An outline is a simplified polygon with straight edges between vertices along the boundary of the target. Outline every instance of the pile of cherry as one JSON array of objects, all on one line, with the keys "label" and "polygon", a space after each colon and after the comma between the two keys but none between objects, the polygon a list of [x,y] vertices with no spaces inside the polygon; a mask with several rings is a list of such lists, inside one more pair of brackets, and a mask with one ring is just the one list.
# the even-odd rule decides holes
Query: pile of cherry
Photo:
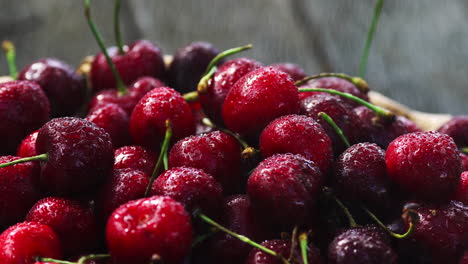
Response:
[{"label": "pile of cherry", "polygon": [[[286,63],[267,66],[250,58],[227,59],[226,56],[251,48],[245,46],[220,53],[210,43],[196,42],[178,50],[169,65],[165,65],[160,49],[151,42],[141,40],[128,45],[110,49],[95,56],[87,79],[59,60],[50,58],[38,60],[15,74],[13,47],[5,41],[13,81],[0,83],[0,154],[0,237],[0,263],[113,263],[117,264],[180,263],[244,263],[253,264],[282,263],[468,263],[468,156],[462,153],[468,148],[468,116],[455,117],[437,131],[423,132],[411,121],[369,103],[367,83],[360,78],[328,73],[307,77],[298,65]],[[101,48],[105,48],[91,19],[87,2],[86,15]]]}]

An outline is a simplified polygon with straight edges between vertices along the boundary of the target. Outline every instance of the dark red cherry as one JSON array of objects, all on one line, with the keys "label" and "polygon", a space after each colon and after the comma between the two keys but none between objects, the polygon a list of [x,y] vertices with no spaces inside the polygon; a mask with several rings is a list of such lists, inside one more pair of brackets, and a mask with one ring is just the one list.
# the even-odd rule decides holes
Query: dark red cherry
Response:
[{"label": "dark red cherry", "polygon": [[233,131],[252,140],[256,140],[264,128],[273,120],[281,116],[291,114],[297,114],[299,111],[299,101],[297,89],[292,80],[286,73],[277,70],[272,67],[265,67],[254,70],[245,75],[234,84],[226,97],[223,107],[223,120],[228,128]]},{"label": "dark red cherry", "polygon": [[40,223],[48,226],[52,228],[58,236],[61,242],[63,252],[68,256],[72,256],[78,254],[94,249],[97,244],[97,228],[94,214],[87,204],[81,203],[77,201],[64,198],[54,197],[50,197],[39,200],[31,209],[24,220],[28,221]]},{"label": "dark red cherry", "polygon": [[373,229],[360,227],[347,230],[335,237],[335,238],[328,247],[328,263],[333,264],[394,264],[398,263],[398,258],[396,253],[388,243],[382,236],[382,235]]},{"label": "dark red cherry", "polygon": [[306,159],[302,155],[284,154],[277,154],[266,159],[257,166],[248,179],[247,192],[257,213],[275,227],[279,227],[285,230],[291,230],[294,226],[305,224],[307,218],[311,215],[319,196],[324,181],[323,176],[319,168],[314,162]]},{"label": "dark red cherry", "polygon": [[[367,94],[359,90],[354,84],[349,81],[342,78],[336,77],[322,77],[324,78],[319,78],[311,80],[307,83],[300,87],[320,88],[324,88],[333,89],[342,92],[349,93],[358,97],[366,101],[369,101],[369,98]],[[316,92],[300,92],[299,95],[300,99],[303,99],[315,93]],[[347,103],[354,107],[361,106],[356,102],[349,99],[342,99]]]},{"label": "dark red cherry", "polygon": [[114,169],[124,169],[129,168],[135,170],[140,170],[148,175],[151,175],[155,166],[158,156],[157,154],[142,147],[138,146],[125,146],[115,150],[114,154],[115,158],[114,165]]},{"label": "dark red cherry", "polygon": [[164,86],[164,83],[159,80],[152,77],[140,77],[133,83],[129,86],[126,94],[119,94],[119,91],[116,89],[108,89],[100,91],[94,95],[89,104],[88,108],[91,112],[95,108],[99,106],[111,103],[119,105],[130,116],[135,106],[138,102],[146,93],[155,88],[162,87]]},{"label": "dark red cherry", "polygon": [[25,138],[21,143],[18,148],[17,153],[16,155],[20,157],[27,157],[39,155],[38,154],[36,150],[36,141],[38,133],[38,131],[34,131]]},{"label": "dark red cherry", "polygon": [[464,171],[468,171],[468,155],[466,155],[462,153],[461,154],[462,163],[463,169]]},{"label": "dark red cherry", "polygon": [[0,121],[0,138],[4,139],[0,147],[0,153],[5,154],[10,154],[14,153],[23,139],[32,132],[40,127],[49,120],[50,112],[49,102],[45,94],[38,84],[28,81],[11,81],[13,82],[0,83]]},{"label": "dark red cherry", "polygon": [[238,58],[226,62],[221,65],[216,72],[213,77],[208,80],[208,84],[205,91],[199,91],[199,98],[201,105],[202,103],[204,113],[216,124],[223,125],[222,110],[223,104],[228,93],[231,88],[241,77],[255,69],[262,67],[261,63],[248,58]]},{"label": "dark red cherry", "polygon": [[456,144],[460,147],[464,147],[468,146],[468,116],[455,116],[449,121],[442,125],[438,130],[438,132],[446,134],[450,136],[455,140]]},{"label": "dark red cherry", "polygon": [[287,115],[279,118],[270,123],[263,131],[260,138],[260,148],[264,157],[268,157],[275,154],[286,153],[300,154],[307,159],[313,161],[320,169],[325,174],[329,169],[333,159],[333,153],[331,141],[320,124],[316,122],[313,118],[301,115]]},{"label": "dark red cherry", "polygon": [[24,68],[18,76],[18,80],[26,80],[36,82],[43,90],[49,99],[51,110],[51,115],[54,117],[74,115],[84,103],[87,90],[85,78],[77,74],[71,66],[57,59],[51,58],[45,58],[32,63]]},{"label": "dark red cherry", "polygon": [[[246,264],[282,264],[283,262],[278,258],[274,256],[268,254],[254,247],[250,252],[247,259]],[[284,257],[286,260],[291,254],[291,240],[277,239],[275,240],[268,240],[261,243],[261,245],[269,249],[270,249]],[[319,250],[310,244],[307,248],[307,257],[308,263],[315,263],[319,264],[323,263],[322,259],[321,259]],[[293,250],[293,259],[296,260],[292,263],[304,264],[299,246]]]},{"label": "dark red cherry", "polygon": [[418,198],[437,200],[444,200],[450,197],[455,191],[459,183],[462,170],[461,159],[456,145],[452,138],[447,135],[436,132],[419,132],[402,135],[390,143],[385,156],[387,169],[389,175],[396,184],[407,192]]},{"label": "dark red cherry", "polygon": [[454,199],[462,202],[466,205],[468,206],[468,171],[466,171],[462,173],[460,177],[461,179],[454,196]]},{"label": "dark red cherry", "polygon": [[38,153],[46,153],[48,157],[47,161],[41,161],[41,173],[40,180],[43,188],[55,194],[66,195],[79,194],[93,192],[107,178],[111,171],[114,159],[113,156],[113,147],[109,134],[90,121],[78,118],[68,117],[63,118],[56,118],[46,123],[39,131],[37,139],[36,148]]},{"label": "dark red cherry", "polygon": [[[38,165],[36,162],[27,162],[2,168],[0,168],[0,228],[14,224],[21,221],[27,213],[30,207],[39,199],[41,194],[37,186],[39,174]],[[19,159],[19,157],[7,156],[2,156],[0,159],[0,163],[4,163]]]},{"label": "dark red cherry", "polygon": [[34,222],[23,222],[7,228],[0,236],[0,263],[5,264],[25,264],[34,263],[37,256],[59,259],[62,257],[62,253],[60,243],[57,235],[49,226]]},{"label": "dark red cherry", "polygon": [[131,135],[135,143],[143,146],[151,150],[159,150],[165,134],[166,128],[165,120],[169,120],[173,132],[171,140],[175,142],[180,139],[195,133],[195,124],[191,110],[188,104],[180,94],[174,90],[168,87],[160,87],[152,90],[145,95],[138,103],[135,107],[130,120],[130,129]]},{"label": "dark red cherry", "polygon": [[[284,63],[278,63],[270,65],[271,66],[279,70],[288,74],[295,81],[301,80],[307,76],[304,70],[298,64],[290,63],[286,63],[288,62]],[[325,87],[320,87],[323,88]]]},{"label": "dark red cherry", "polygon": [[88,114],[85,119],[94,123],[99,127],[105,130],[111,137],[114,148],[130,144],[131,140],[130,138],[129,125],[129,116],[121,107],[116,104],[109,103],[107,104],[98,106],[92,109]]},{"label": "dark red cherry", "polygon": [[197,209],[209,216],[216,217],[219,213],[223,197],[222,196],[222,190],[221,186],[213,177],[202,170],[189,167],[176,167],[165,171],[155,180],[150,191],[150,195],[158,195],[170,197],[182,204],[188,212],[192,212]]},{"label": "dark red cherry", "polygon": [[190,217],[181,204],[168,197],[160,196],[153,196],[153,197],[136,200],[126,203],[114,211],[108,221],[106,229],[106,236],[108,248],[113,259],[117,263],[147,264],[155,254],[160,257],[163,262],[169,264],[173,264],[180,263],[189,252],[191,247],[192,237],[192,227]]},{"label": "dark red cherry", "polygon": [[215,131],[205,134],[188,137],[177,142],[172,148],[169,155],[169,168],[185,166],[201,169],[214,177],[221,185],[226,193],[232,193],[239,189],[242,179],[240,170],[241,162],[241,149],[240,145],[234,137],[223,132],[218,131]]},{"label": "dark red cherry", "polygon": [[468,264],[468,249],[466,250],[465,251],[462,257],[458,263],[459,264]]},{"label": "dark red cherry", "polygon": [[[107,50],[113,61],[123,81],[127,85],[129,85],[141,77],[148,76],[159,78],[164,77],[165,71],[165,67],[160,49],[157,46],[150,42],[145,40],[138,40],[129,45],[123,47],[125,54],[119,54],[117,47],[112,47]],[[101,52],[96,55],[92,63],[90,72],[92,87],[94,91],[116,88],[117,84],[103,53]]]},{"label": "dark red cherry", "polygon": [[335,163],[334,177],[333,181],[339,192],[349,199],[363,203],[373,209],[384,210],[389,208],[390,196],[390,179],[387,175],[385,161],[385,151],[377,145],[373,143],[360,143],[352,146],[342,153],[338,158]]},{"label": "dark red cherry", "polygon": [[211,43],[203,42],[193,42],[186,46],[177,50],[169,67],[168,71],[169,85],[181,93],[185,93],[196,90],[198,83],[210,62],[219,52]]}]

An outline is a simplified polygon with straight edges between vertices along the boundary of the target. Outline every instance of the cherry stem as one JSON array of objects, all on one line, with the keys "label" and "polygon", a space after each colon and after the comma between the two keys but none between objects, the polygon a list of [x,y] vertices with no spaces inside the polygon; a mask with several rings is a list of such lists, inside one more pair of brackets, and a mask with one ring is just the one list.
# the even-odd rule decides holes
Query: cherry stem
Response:
[{"label": "cherry stem", "polygon": [[166,120],[165,124],[166,128],[164,140],[162,144],[160,154],[158,158],[157,162],[152,173],[151,177],[144,194],[144,197],[147,197],[151,189],[152,185],[154,181],[158,175],[160,168],[163,163],[164,157],[166,154],[168,150],[170,141],[172,136],[172,128],[169,120]]},{"label": "cherry stem", "polygon": [[369,54],[370,49],[376,29],[377,25],[383,6],[383,0],[377,0],[377,2],[374,8],[374,13],[371,24],[368,31],[367,36],[367,37],[363,51],[359,67],[359,76],[363,77],[365,75],[366,71]]},{"label": "cherry stem", "polygon": [[296,225],[293,229],[291,237],[291,244],[290,253],[288,259],[288,261],[292,261],[294,256],[296,246],[297,242],[297,236],[298,228]]},{"label": "cherry stem", "polygon": [[462,152],[466,154],[468,154],[468,147],[464,147],[466,148],[462,148],[461,151]]},{"label": "cherry stem", "polygon": [[358,97],[348,93],[341,92],[336,90],[324,88],[298,88],[299,92],[323,92],[338,95],[348,99],[350,99],[370,109],[375,112],[376,115],[386,120],[390,121],[394,121],[395,117],[395,115],[390,111],[372,104]]},{"label": "cherry stem", "polygon": [[279,259],[285,264],[290,264],[290,262],[281,255],[274,251],[260,244],[259,244],[245,236],[236,233],[224,227],[207,216],[202,213],[198,212],[197,211],[196,215],[205,222],[230,235],[262,251]]},{"label": "cherry stem", "polygon": [[109,55],[105,46],[102,38],[99,32],[98,31],[96,26],[91,18],[90,5],[90,0],[85,0],[85,15],[88,23],[93,35],[97,42],[102,52],[106,59],[107,63],[108,64],[115,79],[117,84],[117,89],[120,95],[123,95],[127,93],[127,88],[121,78],[120,74],[119,74],[115,65]]},{"label": "cherry stem", "polygon": [[388,233],[392,236],[398,239],[403,239],[411,235],[414,230],[414,222],[413,224],[414,218],[410,216],[410,221],[408,229],[404,234],[398,234],[392,231],[384,224],[378,219],[376,215],[375,215],[369,210],[365,207],[363,207],[364,211],[382,228]]},{"label": "cherry stem", "polygon": [[92,254],[90,255],[84,256],[80,258],[77,262],[73,262],[55,259],[51,258],[43,257],[36,257],[36,261],[41,262],[49,262],[61,264],[86,264],[88,260],[100,259],[109,258],[110,256],[110,254]]},{"label": "cherry stem", "polygon": [[307,233],[301,233],[299,236],[299,240],[301,251],[302,258],[303,260],[303,264],[308,264],[307,249],[308,246]]},{"label": "cherry stem", "polygon": [[338,135],[344,143],[348,149],[351,146],[348,140],[341,129],[334,121],[329,115],[324,112],[320,112],[319,114],[318,112],[318,116],[330,125]]},{"label": "cherry stem", "polygon": [[189,92],[182,95],[182,97],[186,100],[184,101],[190,102],[194,102],[198,101],[199,98],[198,93],[197,91],[191,91],[193,92]]},{"label": "cherry stem", "polygon": [[346,216],[349,222],[349,226],[352,228],[357,227],[358,225],[347,207],[333,194],[332,190],[327,187],[324,187],[323,189],[326,194],[334,200],[337,205],[341,208],[343,212]]},{"label": "cherry stem", "polygon": [[220,53],[212,59],[207,67],[200,80],[197,87],[197,91],[201,93],[205,93],[206,91],[207,83],[209,79],[213,76],[217,69],[216,64],[217,66],[218,62],[228,56],[247,50],[252,48],[254,46],[251,44],[250,44],[238,47],[229,49],[224,51]]},{"label": "cherry stem", "polygon": [[16,80],[18,75],[16,64],[16,54],[14,44],[10,41],[6,40],[2,42],[2,47],[5,52],[6,57],[10,75],[12,79]]},{"label": "cherry stem", "polygon": [[115,0],[114,17],[114,29],[116,45],[119,51],[119,54],[123,54],[125,53],[123,49],[123,44],[120,27],[120,13],[121,1],[119,0]]},{"label": "cherry stem", "polygon": [[13,165],[21,163],[23,163],[31,161],[44,161],[48,160],[48,155],[49,154],[45,153],[43,154],[42,154],[30,157],[27,157],[19,159],[9,162],[0,164],[0,168],[2,168]]},{"label": "cherry stem", "polygon": [[303,79],[296,81],[295,85],[298,86],[302,85],[313,79],[318,79],[328,77],[335,77],[340,78],[346,80],[350,82],[358,88],[361,92],[366,93],[370,90],[369,89],[367,82],[363,79],[359,77],[353,77],[343,73],[321,73],[319,74],[306,77]]},{"label": "cherry stem", "polygon": [[43,257],[36,257],[35,261],[36,260],[38,262],[48,262],[62,264],[75,264],[77,263],[73,262],[61,260],[51,258]]}]

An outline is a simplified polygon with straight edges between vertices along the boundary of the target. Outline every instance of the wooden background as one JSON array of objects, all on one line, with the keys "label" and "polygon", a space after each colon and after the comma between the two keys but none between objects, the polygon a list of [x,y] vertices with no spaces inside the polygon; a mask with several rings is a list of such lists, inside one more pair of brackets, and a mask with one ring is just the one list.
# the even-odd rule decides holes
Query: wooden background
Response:
[{"label": "wooden background", "polygon": [[[204,40],[214,43],[220,50],[252,42],[256,48],[242,55],[252,57],[267,64],[275,62],[288,61],[300,64],[311,74],[326,71],[345,72],[351,74],[356,74],[367,29],[370,21],[375,0],[193,0],[123,0],[122,27],[126,41],[144,38],[154,41],[167,53],[173,53],[177,48],[195,40]],[[419,110],[460,114],[468,114],[466,103],[468,97],[468,0],[392,0],[386,1],[371,54],[366,78],[373,88]],[[84,55],[97,53],[98,48],[89,31],[83,15],[83,0],[0,0],[0,39],[11,39],[17,44],[19,68],[38,58],[54,56],[75,66]],[[94,0],[92,13],[109,46],[113,44],[112,26],[113,0]],[[6,63],[0,63],[0,72],[6,73]]]}]

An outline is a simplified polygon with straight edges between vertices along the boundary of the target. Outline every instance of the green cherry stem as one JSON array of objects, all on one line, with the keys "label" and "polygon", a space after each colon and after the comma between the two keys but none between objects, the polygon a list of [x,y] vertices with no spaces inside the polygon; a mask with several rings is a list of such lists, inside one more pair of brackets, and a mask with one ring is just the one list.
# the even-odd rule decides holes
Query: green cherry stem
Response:
[{"label": "green cherry stem", "polygon": [[360,62],[359,69],[359,76],[363,77],[365,75],[366,71],[369,54],[370,49],[376,29],[377,25],[383,6],[383,0],[377,0],[376,4],[374,8],[374,12],[371,24],[368,31],[367,36],[367,37]]},{"label": "green cherry stem", "polygon": [[341,129],[334,121],[329,115],[324,112],[320,112],[319,114],[318,112],[318,116],[330,125],[338,135],[344,143],[348,149],[351,146],[348,140]]},{"label": "green cherry stem", "polygon": [[154,181],[158,175],[161,165],[163,165],[164,161],[164,157],[168,150],[170,141],[172,136],[172,128],[169,120],[166,120],[165,124],[166,128],[164,140],[162,144],[160,154],[158,158],[157,162],[152,173],[151,177],[144,194],[144,197],[147,197],[151,189],[151,187]]},{"label": "green cherry stem", "polygon": [[119,0],[115,0],[114,17],[114,33],[115,37],[116,45],[119,51],[119,54],[123,54],[125,53],[123,49],[123,44],[120,27],[120,15],[121,1]]},{"label": "green cherry stem", "polygon": [[110,258],[110,254],[93,254],[85,256],[84,256],[80,258],[77,262],[77,264],[86,264],[89,260],[100,259]]},{"label": "green cherry stem", "polygon": [[194,102],[198,101],[199,98],[198,93],[197,91],[191,91],[193,92],[189,92],[182,95],[182,97],[183,97],[185,101],[190,102]]},{"label": "green cherry stem", "polygon": [[299,242],[301,250],[301,253],[303,261],[304,264],[308,264],[307,249],[308,246],[307,233],[301,233],[299,236]]},{"label": "green cherry stem", "polygon": [[384,119],[389,121],[393,121],[395,119],[395,115],[390,111],[372,104],[360,98],[348,93],[341,92],[336,90],[324,88],[298,88],[299,92],[323,92],[338,95],[348,99],[350,99],[357,102],[362,105],[370,109],[375,112],[376,115]]},{"label": "green cherry stem", "polygon": [[410,221],[408,229],[404,234],[399,234],[395,233],[392,231],[384,224],[369,210],[365,207],[363,207],[364,211],[382,228],[388,233],[392,236],[398,239],[403,239],[411,235],[414,230],[414,227],[415,223],[412,223],[415,221],[414,217],[411,216],[411,213],[408,214],[410,218]]},{"label": "green cherry stem", "polygon": [[224,227],[207,216],[202,213],[198,212],[196,214],[199,218],[205,222],[230,235],[262,251],[279,259],[285,264],[290,264],[290,262],[281,255],[274,251],[263,246],[263,245],[259,244],[245,236],[236,233]]},{"label": "green cherry stem", "polygon": [[42,154],[30,157],[27,157],[19,159],[9,162],[1,164],[0,163],[0,168],[2,168],[13,165],[21,163],[23,163],[31,161],[44,161],[48,160],[48,155],[49,154],[46,153]]},{"label": "green cherry stem", "polygon": [[298,226],[295,226],[293,229],[291,236],[291,244],[290,253],[288,258],[288,261],[292,262],[294,255],[297,244],[298,236],[297,238]]},{"label": "green cherry stem", "polygon": [[348,220],[349,224],[350,227],[353,228],[358,226],[358,225],[354,218],[347,207],[342,203],[340,199],[338,199],[334,193],[333,194],[332,190],[327,187],[324,187],[323,189],[324,193],[333,199],[337,205],[341,208],[343,212],[346,216]]},{"label": "green cherry stem", "polygon": [[105,46],[102,38],[99,32],[98,31],[96,26],[91,18],[90,5],[90,0],[85,0],[85,16],[92,33],[96,40],[101,50],[101,51],[105,57],[107,62],[116,81],[117,85],[117,89],[120,95],[123,95],[127,93],[127,88],[121,78],[120,74],[119,74],[115,65],[109,55]]},{"label": "green cherry stem", "polygon": [[363,79],[359,77],[355,77],[342,73],[321,73],[319,74],[306,77],[303,79],[296,81],[295,85],[298,86],[302,85],[313,79],[318,79],[328,77],[335,77],[343,79],[348,81],[355,85],[360,91],[365,93],[369,91],[369,87],[367,82]]},{"label": "green cherry stem", "polygon": [[238,47],[229,49],[222,52],[212,59],[207,67],[200,80],[197,87],[197,91],[200,93],[205,93],[206,91],[207,83],[209,79],[213,76],[217,69],[216,65],[219,61],[228,56],[247,50],[252,48],[254,46],[251,44],[250,44]]},{"label": "green cherry stem", "polygon": [[60,260],[51,258],[43,257],[36,257],[36,261],[39,262],[48,262],[62,264],[76,264],[78,263],[68,261]]},{"label": "green cherry stem", "polygon": [[462,152],[465,154],[468,154],[468,147],[464,147],[466,148],[462,148],[461,151]]},{"label": "green cherry stem", "polygon": [[16,80],[18,75],[16,64],[16,54],[14,44],[10,41],[6,40],[2,42],[2,47],[5,52],[6,57],[9,70],[10,76],[12,79]]}]

